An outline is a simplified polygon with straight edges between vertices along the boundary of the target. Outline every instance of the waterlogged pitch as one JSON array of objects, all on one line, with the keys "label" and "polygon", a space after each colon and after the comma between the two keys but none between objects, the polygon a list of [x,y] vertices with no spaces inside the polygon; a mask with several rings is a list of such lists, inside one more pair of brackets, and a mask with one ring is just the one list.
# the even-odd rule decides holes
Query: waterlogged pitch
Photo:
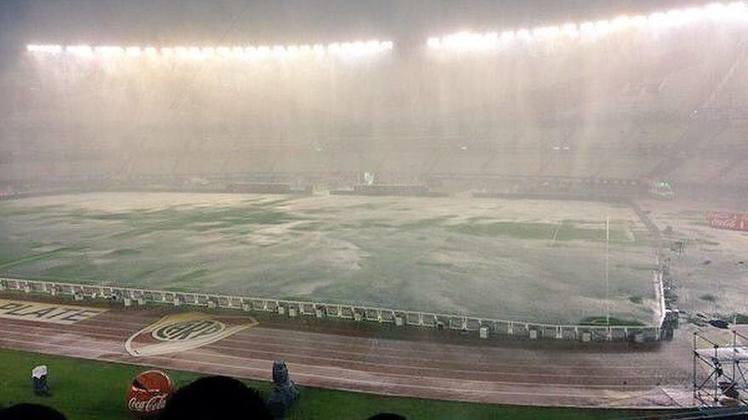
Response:
[{"label": "waterlogged pitch", "polygon": [[[92,193],[31,198],[0,202],[0,274],[24,278],[49,279],[189,291],[200,291],[359,304],[543,322],[578,322],[586,318],[604,315],[607,306],[615,318],[651,322],[654,295],[651,274],[655,260],[648,233],[632,210],[623,205],[587,202],[453,198],[431,198],[160,193]],[[609,288],[605,286],[605,217],[610,217]]]}]

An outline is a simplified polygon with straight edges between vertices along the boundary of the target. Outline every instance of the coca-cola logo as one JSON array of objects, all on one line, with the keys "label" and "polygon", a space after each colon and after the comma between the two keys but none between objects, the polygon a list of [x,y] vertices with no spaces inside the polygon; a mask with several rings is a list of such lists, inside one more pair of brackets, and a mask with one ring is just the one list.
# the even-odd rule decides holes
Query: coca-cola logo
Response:
[{"label": "coca-cola logo", "polygon": [[175,341],[192,340],[217,334],[225,330],[226,325],[221,322],[210,319],[200,319],[198,320],[192,320],[173,323],[162,326],[156,329],[152,333],[152,337],[161,341]]},{"label": "coca-cola logo", "polygon": [[163,372],[156,370],[149,370],[139,374],[134,378],[125,400],[129,410],[136,418],[151,418],[159,414],[165,407],[173,391],[172,383],[169,377]]},{"label": "coca-cola logo", "polygon": [[738,223],[738,219],[737,215],[733,214],[725,213],[711,213],[709,222],[711,226],[719,228],[733,229],[737,227]]},{"label": "coca-cola logo", "polygon": [[168,398],[168,394],[162,394],[160,395],[156,395],[147,400],[139,400],[135,397],[131,397],[128,402],[128,409],[133,412],[144,413],[148,414],[158,412],[164,409]]}]

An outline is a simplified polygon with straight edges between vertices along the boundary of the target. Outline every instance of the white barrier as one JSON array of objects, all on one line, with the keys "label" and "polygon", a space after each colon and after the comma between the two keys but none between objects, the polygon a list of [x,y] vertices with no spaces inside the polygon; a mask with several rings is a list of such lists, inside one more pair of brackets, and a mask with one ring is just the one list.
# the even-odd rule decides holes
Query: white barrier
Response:
[{"label": "white barrier", "polygon": [[[266,298],[158,290],[101,285],[82,284],[8,278],[0,278],[0,290],[51,295],[53,290],[55,296],[72,297],[77,300],[90,299],[108,300],[114,302],[136,302],[140,305],[149,304],[179,305],[273,313],[288,316],[344,319],[392,324],[398,326],[412,326],[426,328],[447,329],[478,332],[483,328],[493,336],[509,335],[518,338],[588,341],[631,341],[635,338],[645,341],[658,341],[660,337],[660,326],[616,326],[560,325],[505,320],[454,314],[445,314],[355,305],[347,305]],[[664,306],[664,299],[660,293],[657,298]],[[662,285],[660,278],[659,291]]]},{"label": "white barrier", "polygon": [[653,274],[653,280],[655,291],[655,297],[657,305],[657,310],[655,314],[654,321],[654,325],[662,326],[665,320],[666,316],[666,308],[665,297],[663,279],[663,274],[661,270],[656,270]]}]

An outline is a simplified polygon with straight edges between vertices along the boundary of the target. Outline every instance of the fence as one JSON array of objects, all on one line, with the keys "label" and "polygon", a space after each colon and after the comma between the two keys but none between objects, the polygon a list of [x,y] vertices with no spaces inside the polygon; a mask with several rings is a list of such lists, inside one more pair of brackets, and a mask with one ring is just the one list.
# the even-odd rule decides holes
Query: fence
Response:
[{"label": "fence", "polygon": [[482,339],[491,336],[509,336],[530,339],[576,340],[586,342],[613,341],[629,341],[644,342],[660,340],[660,326],[605,326],[583,325],[560,325],[504,320],[453,314],[445,314],[376,307],[254,297],[130,288],[114,286],[81,284],[7,278],[0,278],[0,291],[4,290],[71,298],[80,301],[91,299],[121,303],[125,306],[163,304],[178,306],[184,305],[210,308],[272,313],[293,318],[300,317],[343,319],[359,322],[373,322],[404,327],[408,326],[426,328],[457,330],[468,332],[479,332]]}]

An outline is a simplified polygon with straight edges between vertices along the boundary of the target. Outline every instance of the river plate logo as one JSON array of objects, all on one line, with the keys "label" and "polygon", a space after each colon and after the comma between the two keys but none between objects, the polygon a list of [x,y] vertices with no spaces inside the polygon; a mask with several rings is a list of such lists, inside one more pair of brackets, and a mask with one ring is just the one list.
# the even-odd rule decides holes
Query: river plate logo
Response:
[{"label": "river plate logo", "polygon": [[152,337],[161,341],[178,341],[193,340],[212,335],[218,334],[226,329],[226,324],[212,319],[200,319],[198,320],[190,320],[181,322],[169,323],[153,330]]},{"label": "river plate logo", "polygon": [[130,355],[137,357],[152,356],[179,352],[198,348],[213,343],[256,325],[257,321],[250,317],[240,317],[218,316],[202,313],[186,313],[165,316],[155,323],[143,328],[128,339],[125,344],[125,348]]}]

